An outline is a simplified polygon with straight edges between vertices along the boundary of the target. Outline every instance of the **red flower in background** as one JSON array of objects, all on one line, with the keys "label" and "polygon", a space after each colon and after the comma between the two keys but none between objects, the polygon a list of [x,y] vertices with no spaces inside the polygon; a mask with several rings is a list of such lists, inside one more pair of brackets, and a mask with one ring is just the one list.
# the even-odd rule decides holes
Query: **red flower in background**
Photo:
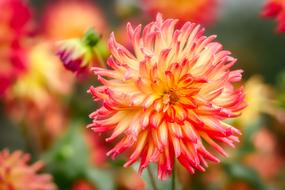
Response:
[{"label": "red flower in background", "polygon": [[153,16],[154,18],[158,11],[159,12],[163,14],[165,16],[171,18],[176,18],[182,21],[183,22],[189,21],[202,24],[211,24],[215,19],[217,10],[218,0],[162,0],[141,0],[142,7],[152,16]]},{"label": "red flower in background", "polygon": [[278,25],[276,29],[277,32],[285,32],[285,1],[283,0],[267,0],[267,1],[262,11],[262,16],[269,18],[274,18],[276,21]]},{"label": "red flower in background", "polygon": [[72,190],[96,190],[98,189],[93,186],[95,185],[93,185],[87,181],[83,180],[79,180],[77,181],[76,181],[72,188]]},{"label": "red flower in background", "polygon": [[3,150],[0,154],[0,190],[14,190],[18,189],[37,190],[41,189],[42,190],[55,190],[57,189],[53,183],[51,175],[45,174],[38,174],[39,170],[43,168],[43,162],[37,162],[32,165],[28,165],[28,161],[30,160],[30,156],[20,151],[16,151],[11,153],[7,150]]},{"label": "red flower in background", "polygon": [[1,0],[0,3],[1,10],[0,15],[0,70],[0,95],[3,95],[6,91],[26,68],[25,56],[24,47],[25,39],[30,33],[32,28],[31,23],[32,12],[28,6],[24,1],[20,0]]},{"label": "red flower in background", "polygon": [[219,159],[205,149],[204,141],[213,147],[222,155],[227,156],[226,152],[216,141],[225,143],[233,147],[238,140],[239,131],[222,120],[239,116],[241,110],[245,107],[244,100],[244,94],[242,89],[235,89],[232,83],[240,81],[242,70],[230,70],[237,60],[230,56],[230,52],[222,49],[222,45],[213,41],[217,36],[207,37],[203,35],[204,29],[193,23],[187,22],[180,28],[176,27],[178,20],[170,19],[163,20],[159,14],[156,20],[143,27],[140,25],[134,28],[128,23],[127,32],[133,47],[131,52],[115,40],[113,33],[109,40],[109,47],[111,55],[107,63],[113,69],[94,68],[94,71],[102,85],[97,87],[90,87],[89,91],[93,96],[95,101],[103,101],[103,106],[90,115],[94,122],[88,126],[98,133],[113,130],[112,135],[105,140],[110,141],[120,137],[121,139],[114,148],[107,153],[114,158],[128,149],[132,153],[124,166],[127,167],[140,160],[139,173],[152,162],[158,164],[158,177],[164,180],[172,171],[175,158],[191,173],[196,169],[204,172],[207,165],[207,159],[219,163]]}]

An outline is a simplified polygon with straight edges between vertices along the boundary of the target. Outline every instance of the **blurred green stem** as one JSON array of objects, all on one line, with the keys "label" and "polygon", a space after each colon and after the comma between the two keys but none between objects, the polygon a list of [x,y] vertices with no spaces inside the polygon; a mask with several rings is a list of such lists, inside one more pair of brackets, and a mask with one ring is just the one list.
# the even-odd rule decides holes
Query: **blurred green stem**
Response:
[{"label": "blurred green stem", "polygon": [[159,190],[156,184],[155,179],[150,168],[151,167],[147,167],[147,171],[150,179],[153,190]]},{"label": "blurred green stem", "polygon": [[175,168],[176,170],[175,166],[175,162],[174,162],[172,174],[172,180],[171,189],[174,190],[176,189],[176,173]]}]

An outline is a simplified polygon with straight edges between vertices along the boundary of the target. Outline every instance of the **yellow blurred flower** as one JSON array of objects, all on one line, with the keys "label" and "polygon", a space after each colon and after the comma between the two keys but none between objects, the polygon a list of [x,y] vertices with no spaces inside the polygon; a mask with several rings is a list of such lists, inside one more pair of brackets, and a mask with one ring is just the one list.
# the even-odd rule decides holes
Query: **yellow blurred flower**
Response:
[{"label": "yellow blurred flower", "polygon": [[17,98],[22,98],[32,100],[36,105],[43,108],[48,101],[50,92],[58,95],[62,95],[66,94],[71,91],[72,80],[72,76],[65,73],[64,74],[64,70],[56,56],[55,56],[51,50],[50,44],[45,42],[36,44],[31,48],[29,49],[27,54],[28,68],[27,72],[16,82],[12,90],[11,96]]},{"label": "yellow blurred flower", "polygon": [[58,59],[54,54],[50,43],[46,42],[37,42],[26,51],[27,70],[19,78],[7,93],[5,97],[6,110],[9,116],[17,123],[24,123],[30,130],[29,131],[32,139],[37,139],[41,147],[44,148],[49,145],[50,141],[62,133],[66,125],[67,119],[67,113],[61,98],[71,93],[74,82],[74,78],[71,73],[66,72],[66,71]]},{"label": "yellow blurred flower", "polygon": [[259,117],[261,113],[269,113],[271,110],[273,105],[271,100],[272,90],[269,86],[265,84],[260,76],[253,76],[246,82],[244,88],[245,88],[246,100],[248,106],[245,108],[241,116],[235,120],[241,125],[246,126],[256,121]]}]

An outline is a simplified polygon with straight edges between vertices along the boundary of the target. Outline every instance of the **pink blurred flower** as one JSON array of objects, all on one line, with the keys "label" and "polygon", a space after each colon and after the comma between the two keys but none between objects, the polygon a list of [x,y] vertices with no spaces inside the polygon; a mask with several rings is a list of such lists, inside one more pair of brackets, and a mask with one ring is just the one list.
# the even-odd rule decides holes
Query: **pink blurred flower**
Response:
[{"label": "pink blurred flower", "polygon": [[73,38],[77,38],[83,36],[86,31],[91,27],[99,33],[104,33],[106,30],[106,22],[104,17],[100,9],[94,4],[87,0],[80,1],[78,0],[72,0],[70,1],[60,1],[54,4],[50,4],[46,9],[44,13],[44,17],[43,24],[44,22],[43,30],[44,34],[49,38],[53,40],[60,40]]},{"label": "pink blurred flower", "polygon": [[43,163],[39,161],[32,165],[28,165],[28,162],[30,159],[29,155],[24,153],[20,151],[16,151],[12,153],[5,149],[0,154],[0,190],[20,189],[37,190],[41,189],[42,190],[54,190],[58,188],[53,184],[51,175],[45,174],[37,174],[43,167]]},{"label": "pink blurred flower", "polygon": [[281,152],[283,148],[283,146],[278,144],[280,144],[276,139],[276,138],[272,132],[265,128],[261,129],[254,135],[252,140],[256,150],[254,153],[247,155],[245,159],[246,163],[255,169],[264,179],[268,180],[273,179],[278,176],[280,172],[280,168],[282,168],[285,166],[284,157]]},{"label": "pink blurred flower", "polygon": [[165,16],[171,18],[175,18],[179,19],[183,22],[189,21],[198,23],[203,24],[210,24],[215,20],[217,12],[218,0],[181,0],[177,1],[171,0],[155,0],[157,1],[149,0],[141,0],[142,7],[152,16],[153,16],[154,18],[158,11],[159,12],[163,14]]},{"label": "pink blurred flower", "polygon": [[268,18],[274,18],[278,25],[276,29],[277,32],[285,32],[285,1],[283,0],[267,0],[263,8],[262,12],[262,16]]},{"label": "pink blurred flower", "polygon": [[107,165],[107,159],[106,154],[107,150],[107,146],[101,141],[102,137],[101,137],[97,134],[88,132],[84,134],[86,143],[88,146],[91,154],[90,159],[92,165],[96,166],[103,167]]},{"label": "pink blurred flower", "polygon": [[172,171],[175,158],[191,173],[196,169],[204,171],[208,160],[219,162],[218,158],[206,150],[203,142],[208,143],[224,156],[228,155],[216,141],[225,143],[233,147],[238,140],[239,130],[222,121],[225,119],[239,116],[241,110],[245,107],[243,90],[234,88],[232,83],[240,81],[242,70],[230,70],[237,60],[230,56],[230,52],[222,49],[222,45],[213,41],[216,37],[215,35],[208,37],[203,35],[204,29],[193,23],[187,22],[180,28],[174,27],[179,20],[169,19],[163,20],[160,14],[156,20],[143,27],[140,25],[134,28],[128,23],[127,32],[133,46],[132,53],[116,41],[113,33],[109,40],[109,48],[112,54],[107,63],[113,70],[98,68],[93,69],[99,80],[104,85],[96,87],[90,87],[89,91],[93,96],[94,100],[103,102],[102,107],[90,115],[94,122],[88,126],[94,131],[99,133],[113,130],[112,135],[105,140],[110,141],[120,137],[121,139],[114,148],[107,153],[114,158],[126,150],[132,152],[124,166],[127,167],[140,159],[139,173],[152,162],[158,164],[158,178],[165,179]]}]

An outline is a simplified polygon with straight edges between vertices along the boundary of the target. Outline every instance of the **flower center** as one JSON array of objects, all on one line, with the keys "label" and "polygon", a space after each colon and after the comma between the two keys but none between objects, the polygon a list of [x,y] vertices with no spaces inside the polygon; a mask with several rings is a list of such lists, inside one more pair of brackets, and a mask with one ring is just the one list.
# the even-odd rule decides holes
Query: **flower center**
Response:
[{"label": "flower center", "polygon": [[170,102],[169,100],[170,104],[175,104],[179,99],[178,95],[176,94],[174,90],[171,89],[169,92],[169,96]]},{"label": "flower center", "polygon": [[166,104],[175,104],[179,99],[179,97],[176,93],[174,89],[170,89],[169,91],[164,93],[163,98],[163,103]]}]

